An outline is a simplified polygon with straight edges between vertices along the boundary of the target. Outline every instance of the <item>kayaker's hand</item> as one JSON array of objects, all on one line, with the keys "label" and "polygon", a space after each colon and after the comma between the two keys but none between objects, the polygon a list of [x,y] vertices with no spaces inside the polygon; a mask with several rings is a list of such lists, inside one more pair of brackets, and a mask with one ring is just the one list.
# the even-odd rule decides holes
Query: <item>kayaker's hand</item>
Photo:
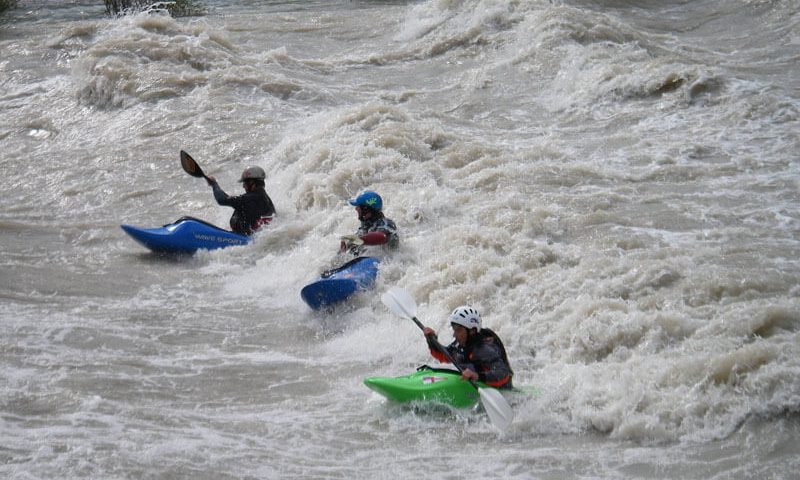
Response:
[{"label": "kayaker's hand", "polygon": [[433,337],[435,338],[437,336],[436,331],[429,327],[424,327],[423,332],[425,337]]},{"label": "kayaker's hand", "polygon": [[467,368],[462,371],[462,373],[461,378],[465,380],[472,380],[476,381],[480,379],[477,373],[468,368]]},{"label": "kayaker's hand", "polygon": [[364,242],[361,238],[356,235],[346,235],[341,237],[340,238],[341,242],[345,244],[348,248],[352,246],[359,246],[364,244]]},{"label": "kayaker's hand", "polygon": [[343,253],[349,250],[352,254],[357,255],[359,251],[359,247],[365,243],[358,236],[354,235],[345,235],[340,238],[340,253]]},{"label": "kayaker's hand", "polygon": [[217,183],[216,179],[212,176],[206,176],[206,178],[208,185],[212,186],[216,183]]}]

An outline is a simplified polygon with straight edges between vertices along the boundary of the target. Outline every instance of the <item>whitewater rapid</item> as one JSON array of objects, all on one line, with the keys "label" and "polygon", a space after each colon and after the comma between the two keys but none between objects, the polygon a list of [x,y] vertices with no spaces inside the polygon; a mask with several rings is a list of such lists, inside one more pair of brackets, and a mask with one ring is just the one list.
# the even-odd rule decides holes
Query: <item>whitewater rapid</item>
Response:
[{"label": "whitewater rapid", "polygon": [[[155,13],[108,18],[95,2],[27,2],[0,19],[0,162],[4,176],[4,207],[0,211],[0,360],[0,470],[6,478],[374,478],[389,475],[432,478],[789,478],[797,468],[800,394],[798,153],[798,8],[793,2],[687,3],[460,1],[211,3],[207,15],[176,19]],[[482,412],[391,405],[360,383],[365,376],[405,374],[431,359],[417,326],[388,312],[378,296],[393,285],[409,290],[419,306],[419,319],[450,339],[446,315],[460,304],[472,304],[505,342],[519,385],[535,385],[541,395],[514,402],[515,420],[511,432],[499,436]],[[217,205],[204,181],[185,175],[177,158],[184,148],[232,194],[242,168],[255,163],[268,171],[266,188],[280,215],[251,245],[169,260],[151,255],[124,234],[119,223],[158,227],[186,214],[225,226],[231,211]],[[313,313],[301,300],[298,291],[334,261],[340,235],[354,232],[358,220],[346,200],[365,188],[378,191],[401,233],[401,248],[383,262],[375,289],[331,314]]]}]

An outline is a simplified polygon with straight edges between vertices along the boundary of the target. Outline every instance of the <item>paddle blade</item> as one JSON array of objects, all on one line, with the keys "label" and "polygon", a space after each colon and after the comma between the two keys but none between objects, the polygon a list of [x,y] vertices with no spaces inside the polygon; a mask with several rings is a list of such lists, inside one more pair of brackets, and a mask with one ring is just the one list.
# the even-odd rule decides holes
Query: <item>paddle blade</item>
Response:
[{"label": "paddle blade", "polygon": [[514,417],[514,413],[511,407],[501,393],[497,390],[489,388],[479,388],[480,399],[489,417],[491,422],[496,428],[502,432],[506,432],[513,421]]},{"label": "paddle blade", "polygon": [[393,287],[384,293],[381,297],[382,301],[387,308],[399,316],[411,319],[415,319],[417,307],[415,301],[411,295],[403,289],[398,287]]},{"label": "paddle blade", "polygon": [[195,160],[185,151],[181,150],[180,155],[181,164],[184,170],[189,174],[195,177],[204,178],[205,176],[202,170]]}]

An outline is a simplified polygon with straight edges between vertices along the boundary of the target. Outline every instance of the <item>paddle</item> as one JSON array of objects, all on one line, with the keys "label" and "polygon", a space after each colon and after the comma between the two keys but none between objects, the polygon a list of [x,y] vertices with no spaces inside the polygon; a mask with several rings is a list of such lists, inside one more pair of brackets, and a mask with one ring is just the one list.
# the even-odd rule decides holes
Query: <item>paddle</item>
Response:
[{"label": "paddle", "polygon": [[209,179],[204,173],[201,168],[193,158],[185,151],[181,150],[180,155],[181,164],[184,170],[189,174],[195,177],[199,178],[203,178],[210,183]]},{"label": "paddle", "polygon": [[[500,392],[491,388],[479,388],[474,380],[470,380],[471,385],[478,391],[482,403],[489,417],[492,424],[502,432],[506,432],[514,417],[514,413],[510,406]],[[382,302],[393,312],[399,316],[413,320],[420,329],[424,330],[424,326],[416,317],[417,304],[409,293],[399,287],[395,287],[384,293],[381,298]],[[432,339],[447,358],[459,371],[463,373],[462,368],[454,360],[446,348],[439,344],[437,339]]]}]

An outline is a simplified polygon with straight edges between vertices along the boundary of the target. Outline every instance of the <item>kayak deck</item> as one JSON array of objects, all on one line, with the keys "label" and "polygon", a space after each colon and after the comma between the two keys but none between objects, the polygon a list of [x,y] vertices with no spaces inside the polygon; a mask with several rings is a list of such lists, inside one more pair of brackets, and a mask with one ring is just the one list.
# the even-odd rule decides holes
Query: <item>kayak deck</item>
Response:
[{"label": "kayak deck", "polygon": [[377,277],[379,260],[374,257],[358,257],[336,269],[322,274],[318,279],[302,288],[301,297],[305,303],[315,310],[341,302],[345,300],[357,291],[369,289]]},{"label": "kayak deck", "polygon": [[[390,400],[401,403],[416,402],[428,402],[441,403],[458,408],[465,408],[473,406],[479,400],[479,395],[469,382],[461,379],[461,375],[458,371],[441,369],[422,369],[411,374],[397,377],[373,377],[365,378],[363,382],[369,388]],[[478,383],[478,387],[486,387],[483,383]]]},{"label": "kayak deck", "polygon": [[248,244],[251,238],[222,229],[204,221],[190,217],[182,217],[174,223],[154,228],[143,228],[124,224],[120,227],[136,241],[150,250],[160,253],[193,253],[201,249],[212,250],[232,246]]},{"label": "kayak deck", "polygon": [[[479,394],[469,382],[461,379],[461,374],[456,370],[432,368],[427,366],[421,366],[417,371],[408,375],[393,377],[367,377],[362,381],[367,387],[392,401],[400,403],[423,402],[439,403],[458,408],[468,408],[473,406],[479,401]],[[537,397],[540,393],[535,386],[524,386],[506,390],[500,390],[505,396],[510,394],[514,397]],[[492,388],[481,382],[476,382],[479,388]]]}]

